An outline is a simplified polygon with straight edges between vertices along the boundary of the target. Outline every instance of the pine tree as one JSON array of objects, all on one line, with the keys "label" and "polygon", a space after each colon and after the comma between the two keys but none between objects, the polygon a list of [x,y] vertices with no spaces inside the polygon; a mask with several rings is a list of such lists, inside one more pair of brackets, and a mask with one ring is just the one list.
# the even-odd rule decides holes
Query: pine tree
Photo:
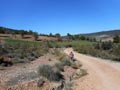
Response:
[{"label": "pine tree", "polygon": [[117,34],[113,39],[114,44],[115,43],[119,43],[120,42],[120,38]]}]

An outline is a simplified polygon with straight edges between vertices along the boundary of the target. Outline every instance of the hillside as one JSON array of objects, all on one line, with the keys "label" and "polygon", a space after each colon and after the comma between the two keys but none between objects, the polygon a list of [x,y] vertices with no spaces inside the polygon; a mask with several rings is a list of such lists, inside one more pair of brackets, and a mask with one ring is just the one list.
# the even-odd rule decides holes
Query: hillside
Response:
[{"label": "hillside", "polygon": [[32,34],[33,32],[32,31],[22,30],[13,29],[4,27],[0,27],[0,33],[3,34]]},{"label": "hillside", "polygon": [[111,30],[107,31],[104,31],[92,33],[84,34],[79,34],[82,35],[89,37],[101,38],[105,38],[112,37],[116,35],[120,35],[120,30]]},{"label": "hillside", "polygon": [[[81,36],[83,36],[81,35],[92,38],[96,38],[97,40],[108,41],[113,41],[113,37],[116,35],[120,35],[120,30],[111,30],[107,31],[104,31],[91,33],[83,34],[76,34]],[[31,31],[24,30],[20,30],[12,29],[4,27],[0,27],[0,34],[19,34],[24,35],[22,34],[27,35],[32,35],[36,34],[35,35],[39,33],[34,32],[30,30]],[[41,37],[41,35],[40,36],[40,40],[43,40],[44,38],[43,38],[44,36],[45,38],[45,41],[46,40],[50,40],[48,39],[52,40],[50,39],[55,40],[57,39],[55,37],[49,38],[51,37],[48,37],[42,35],[43,37]],[[63,39],[66,39],[68,37],[64,36],[63,35]],[[74,36],[73,34],[72,36]]]},{"label": "hillside", "polygon": [[99,40],[104,41],[112,41],[113,43],[113,37],[116,37],[114,36],[119,35],[120,37],[120,30],[111,30],[107,31],[95,32],[91,33],[79,34],[69,34],[68,32],[67,36],[63,36],[64,39],[79,40],[84,40],[87,39],[85,40],[95,41],[93,40],[101,41]]},{"label": "hillside", "polygon": [[13,29],[2,27],[0,27],[0,39],[9,39],[7,38],[16,39],[31,40],[29,41],[33,40],[44,41],[56,41],[60,39],[56,37],[58,36],[55,36],[58,34],[50,36],[46,34],[40,34],[40,36],[37,32],[33,32],[32,30],[27,31],[29,30],[19,30]]}]

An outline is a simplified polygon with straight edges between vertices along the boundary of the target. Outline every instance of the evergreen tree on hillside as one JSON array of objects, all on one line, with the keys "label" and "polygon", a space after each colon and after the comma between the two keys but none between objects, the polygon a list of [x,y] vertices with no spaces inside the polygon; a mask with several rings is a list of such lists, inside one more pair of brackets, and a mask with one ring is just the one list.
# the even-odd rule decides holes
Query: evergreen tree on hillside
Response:
[{"label": "evergreen tree on hillside", "polygon": [[1,27],[0,29],[0,33],[3,33],[1,34],[5,33],[3,29]]},{"label": "evergreen tree on hillside", "polygon": [[72,39],[73,36],[71,34],[67,33],[67,37],[68,39]]},{"label": "evergreen tree on hillside", "polygon": [[80,35],[80,40],[86,40],[86,37],[82,35],[81,37]]},{"label": "evergreen tree on hillside", "polygon": [[55,33],[57,34],[55,35],[58,41],[62,41],[61,35],[59,33]]},{"label": "evergreen tree on hillside", "polygon": [[30,34],[33,34],[33,31],[31,30],[30,29],[28,33]]},{"label": "evergreen tree on hillside", "polygon": [[119,43],[120,42],[120,38],[117,34],[113,39],[114,44],[115,43]]},{"label": "evergreen tree on hillside", "polygon": [[54,35],[51,33],[48,35],[51,37]]},{"label": "evergreen tree on hillside", "polygon": [[79,35],[74,35],[74,39],[77,40],[79,40],[79,38],[80,40]]},{"label": "evergreen tree on hillside", "polygon": [[33,34],[35,38],[36,41],[38,38],[38,34],[39,33],[35,32]]},{"label": "evergreen tree on hillside", "polygon": [[21,35],[23,37],[25,33],[24,34],[24,30],[20,30],[19,32]]}]

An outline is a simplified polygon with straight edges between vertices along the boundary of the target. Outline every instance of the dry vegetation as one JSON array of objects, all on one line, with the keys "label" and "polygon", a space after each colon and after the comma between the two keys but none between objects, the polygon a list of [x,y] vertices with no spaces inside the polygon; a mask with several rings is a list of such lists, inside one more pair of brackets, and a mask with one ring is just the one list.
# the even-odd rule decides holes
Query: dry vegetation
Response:
[{"label": "dry vegetation", "polygon": [[15,64],[16,63],[27,63],[34,60],[48,52],[49,49],[48,48],[46,44],[47,43],[35,42],[28,41],[16,40],[12,40],[8,39],[4,41],[4,44],[1,44],[0,53],[1,57],[2,56],[10,57],[11,58],[13,63]]},{"label": "dry vegetation", "polygon": [[[17,90],[21,89],[22,87],[22,90],[29,90],[25,88],[28,87],[23,85],[29,85],[32,83],[33,86],[34,86],[34,90],[37,90],[41,88],[43,89],[41,90],[46,90],[48,89],[53,90],[72,90],[73,81],[75,78],[79,78],[87,74],[83,73],[83,71],[81,68],[81,63],[76,61],[75,62],[71,61],[69,57],[64,54],[64,49],[62,48],[50,48],[47,42],[36,42],[16,40],[12,40],[8,39],[9,40],[5,40],[4,43],[1,43],[1,48],[0,52],[2,56],[4,56],[12,58],[13,66],[11,67],[9,67],[2,71],[0,71],[1,72],[0,76],[2,77],[4,76],[2,75],[6,73],[7,74],[3,77],[6,77],[8,78],[6,79],[3,78],[1,82],[4,82],[4,87],[8,89]],[[69,76],[67,75],[70,70],[72,72],[68,74],[70,75]],[[2,84],[3,83],[0,83],[0,89]],[[41,58],[41,59],[36,60],[37,58]],[[44,57],[43,60],[41,60],[42,58],[43,57]],[[21,64],[19,66],[19,63],[23,63]],[[46,89],[45,89],[45,85],[46,87],[48,88]],[[47,61],[45,61],[46,59],[47,56]],[[2,63],[1,66],[4,66]],[[47,86],[50,86],[52,87],[48,87]],[[44,64],[41,63],[45,62],[44,63]],[[11,74],[15,73],[14,74],[14,75]],[[37,86],[38,89],[36,89]],[[33,89],[33,87],[32,88],[31,90]],[[42,57],[40,57],[41,55]],[[46,84],[47,82],[47,85]],[[55,83],[57,84],[54,84]]]},{"label": "dry vegetation", "polygon": [[91,45],[80,45],[76,47],[73,48],[80,53],[91,55],[97,57],[103,58],[106,59],[110,59],[116,61],[120,61],[120,55],[119,57],[120,53],[120,45],[119,44],[115,44],[111,42],[100,42],[102,43],[98,43]]}]

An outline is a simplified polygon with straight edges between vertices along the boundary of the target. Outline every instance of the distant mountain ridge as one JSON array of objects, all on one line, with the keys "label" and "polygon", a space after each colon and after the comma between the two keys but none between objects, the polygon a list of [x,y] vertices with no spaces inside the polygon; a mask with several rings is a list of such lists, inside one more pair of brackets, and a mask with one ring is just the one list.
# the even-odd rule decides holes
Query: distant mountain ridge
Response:
[{"label": "distant mountain ridge", "polygon": [[0,33],[11,34],[17,31],[17,30],[4,27],[0,27]]},{"label": "distant mountain ridge", "polygon": [[116,35],[120,35],[120,30],[111,30],[107,31],[104,31],[92,33],[84,34],[79,34],[82,35],[89,37],[112,37]]},{"label": "distant mountain ridge", "polygon": [[78,34],[81,35],[92,38],[96,38],[96,40],[107,41],[113,41],[113,37],[117,35],[120,36],[120,30],[111,30],[107,31],[104,31],[92,33],[84,34]]},{"label": "distant mountain ridge", "polygon": [[3,34],[14,34],[14,33],[18,34],[22,32],[26,33],[24,34],[28,34],[30,33],[26,30],[20,30],[8,28],[4,27],[0,27],[0,33]]}]

